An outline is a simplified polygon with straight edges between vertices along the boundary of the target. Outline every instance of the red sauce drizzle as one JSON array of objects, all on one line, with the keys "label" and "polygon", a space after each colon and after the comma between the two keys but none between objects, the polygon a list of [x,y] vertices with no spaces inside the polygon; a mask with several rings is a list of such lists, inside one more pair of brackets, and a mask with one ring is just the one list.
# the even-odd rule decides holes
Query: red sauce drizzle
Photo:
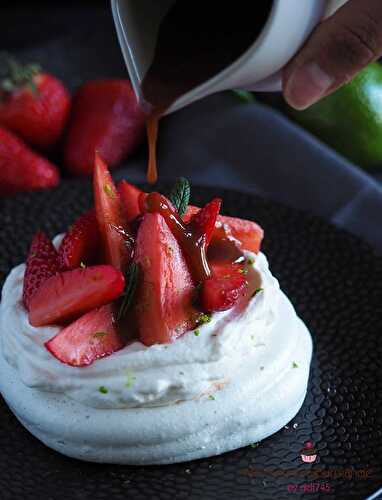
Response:
[{"label": "red sauce drizzle", "polygon": [[148,195],[144,201],[144,211],[152,213],[158,213],[162,215],[183,250],[188,258],[193,277],[197,282],[206,280],[212,275],[207,260],[204,236],[199,233],[190,225],[186,225],[179,215],[170,205],[164,196],[158,193],[154,192]]},{"label": "red sauce drizzle", "polygon": [[158,124],[160,116],[159,114],[153,114],[147,118],[146,125],[147,134],[148,140],[149,154],[147,174],[147,181],[151,184],[156,184],[158,176],[157,169],[156,149],[158,130]]}]

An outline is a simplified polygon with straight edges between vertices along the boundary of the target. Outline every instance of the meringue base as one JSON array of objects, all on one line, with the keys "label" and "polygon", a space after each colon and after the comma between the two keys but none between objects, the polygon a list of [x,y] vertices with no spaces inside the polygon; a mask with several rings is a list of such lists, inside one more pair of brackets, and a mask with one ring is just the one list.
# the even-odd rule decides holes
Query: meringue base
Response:
[{"label": "meringue base", "polygon": [[[266,382],[261,387],[253,382],[259,374],[259,367],[244,363],[237,376],[215,394],[214,398],[202,397],[198,399],[160,407],[120,409],[104,409],[90,408],[64,395],[27,387],[21,382],[15,369],[5,359],[0,351],[0,390],[7,403],[20,422],[36,437],[49,447],[67,456],[93,462],[136,465],[177,463],[216,455],[260,441],[281,429],[298,413],[306,395],[312,349],[312,342],[309,332],[304,324],[296,315],[293,307],[284,294],[281,307],[285,310],[274,325],[277,335],[288,335],[288,329],[297,329],[296,342],[293,348],[293,361],[287,371],[283,370],[278,376],[274,373],[265,378]],[[267,376],[265,367],[261,377]]]}]

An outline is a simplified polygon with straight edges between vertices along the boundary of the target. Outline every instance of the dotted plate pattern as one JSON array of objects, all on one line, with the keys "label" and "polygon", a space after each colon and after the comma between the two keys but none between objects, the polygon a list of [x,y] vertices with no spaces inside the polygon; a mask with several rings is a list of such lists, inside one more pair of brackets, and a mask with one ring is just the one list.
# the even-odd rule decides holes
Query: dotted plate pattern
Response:
[{"label": "dotted plate pattern", "polygon": [[[231,215],[256,220],[265,230],[264,250],[270,261],[272,271],[314,336],[314,355],[307,398],[300,412],[286,427],[257,446],[248,447],[216,457],[168,466],[118,466],[86,463],[67,458],[47,448],[22,427],[0,397],[0,500],[152,499],[165,500],[184,499],[212,499],[364,498],[382,485],[382,385],[381,370],[382,348],[382,260],[365,244],[352,235],[337,229],[320,219],[256,197],[236,192],[193,187],[192,202],[200,205],[215,196],[224,197],[223,212]],[[86,181],[64,181],[58,189],[0,200],[0,284],[12,267],[24,260],[33,235],[38,228],[46,230],[51,236],[63,231],[92,203],[90,183]],[[312,440],[318,457],[313,464],[303,463],[300,454],[306,440]]]}]

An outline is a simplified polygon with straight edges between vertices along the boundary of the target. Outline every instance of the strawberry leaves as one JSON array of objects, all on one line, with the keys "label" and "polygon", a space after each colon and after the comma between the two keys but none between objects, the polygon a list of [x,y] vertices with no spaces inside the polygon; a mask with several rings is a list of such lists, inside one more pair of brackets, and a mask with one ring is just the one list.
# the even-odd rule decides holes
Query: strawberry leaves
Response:
[{"label": "strawberry leaves", "polygon": [[176,182],[168,197],[169,199],[176,209],[181,217],[186,213],[189,202],[190,196],[190,185],[187,179],[180,177]]},{"label": "strawberry leaves", "polygon": [[38,95],[38,90],[33,78],[41,72],[41,68],[36,64],[21,65],[20,63],[6,52],[2,52],[0,55],[0,87],[4,92],[11,93],[25,86],[29,87],[35,95]]}]

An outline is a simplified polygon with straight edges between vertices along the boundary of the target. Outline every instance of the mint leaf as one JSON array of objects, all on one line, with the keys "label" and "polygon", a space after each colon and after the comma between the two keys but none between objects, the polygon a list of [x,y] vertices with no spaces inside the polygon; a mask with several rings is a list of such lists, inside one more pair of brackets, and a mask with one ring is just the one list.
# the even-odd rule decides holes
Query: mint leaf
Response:
[{"label": "mint leaf", "polygon": [[137,287],[139,278],[139,266],[135,263],[131,263],[127,270],[125,274],[125,289],[121,299],[120,306],[117,316],[118,321],[122,319],[130,308],[133,302]]},{"label": "mint leaf", "polygon": [[176,182],[174,186],[169,195],[169,199],[175,207],[181,217],[185,214],[189,203],[190,195],[190,185],[187,179],[180,177]]}]

